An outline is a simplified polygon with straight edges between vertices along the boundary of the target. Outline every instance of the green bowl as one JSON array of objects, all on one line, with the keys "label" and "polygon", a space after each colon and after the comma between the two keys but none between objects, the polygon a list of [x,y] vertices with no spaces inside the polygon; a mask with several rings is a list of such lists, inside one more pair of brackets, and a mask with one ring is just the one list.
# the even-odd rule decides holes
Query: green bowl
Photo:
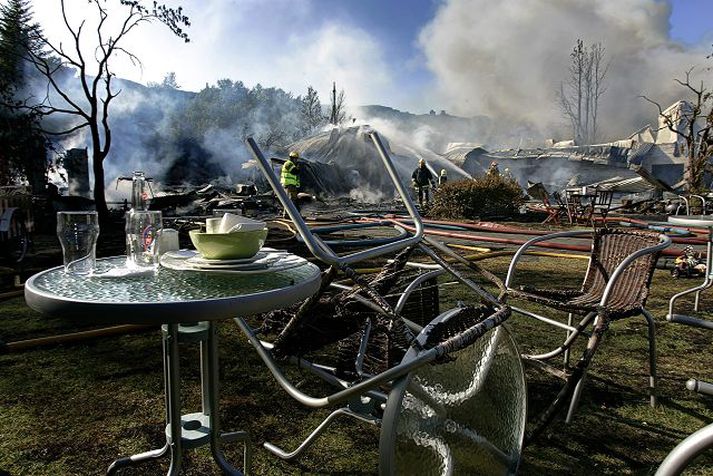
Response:
[{"label": "green bowl", "polygon": [[211,234],[192,229],[189,233],[189,235],[193,244],[202,257],[206,259],[233,259],[248,258],[254,256],[260,249],[263,245],[267,236],[268,229],[261,230],[229,233]]}]

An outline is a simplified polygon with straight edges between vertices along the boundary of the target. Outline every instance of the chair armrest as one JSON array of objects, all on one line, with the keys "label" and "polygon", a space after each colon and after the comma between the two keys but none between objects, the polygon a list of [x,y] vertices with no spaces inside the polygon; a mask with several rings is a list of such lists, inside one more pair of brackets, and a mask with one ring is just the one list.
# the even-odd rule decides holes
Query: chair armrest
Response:
[{"label": "chair armrest", "polygon": [[581,231],[577,231],[559,232],[536,237],[528,241],[521,246],[514,255],[509,267],[505,282],[505,286],[507,290],[513,290],[512,285],[514,278],[515,269],[517,264],[526,250],[533,246],[534,246],[541,242],[559,238],[571,237],[592,234],[592,232],[588,230],[583,230]]},{"label": "chair armrest", "polygon": [[659,243],[636,251],[627,256],[617,267],[612,274],[605,288],[600,302],[600,306],[605,306],[614,287],[625,270],[637,259],[643,256],[659,252],[671,245],[671,239],[667,236],[663,234],[659,234]]}]

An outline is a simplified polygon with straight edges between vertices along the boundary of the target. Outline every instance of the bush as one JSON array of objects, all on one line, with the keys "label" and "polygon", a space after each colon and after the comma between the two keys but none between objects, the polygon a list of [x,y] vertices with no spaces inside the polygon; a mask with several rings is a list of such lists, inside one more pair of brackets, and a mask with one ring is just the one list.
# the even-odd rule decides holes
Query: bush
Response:
[{"label": "bush", "polygon": [[525,196],[523,191],[514,179],[497,174],[488,174],[474,179],[449,182],[438,188],[435,192],[428,211],[430,216],[447,219],[476,219],[480,217],[507,216],[514,215],[525,202]]}]

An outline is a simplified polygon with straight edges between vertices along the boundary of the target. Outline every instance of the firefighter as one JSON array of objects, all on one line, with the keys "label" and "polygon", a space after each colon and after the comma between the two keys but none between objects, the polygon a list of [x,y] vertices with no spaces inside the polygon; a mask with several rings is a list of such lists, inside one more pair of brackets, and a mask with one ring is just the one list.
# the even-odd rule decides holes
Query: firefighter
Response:
[{"label": "firefighter", "polygon": [[295,205],[299,211],[298,190],[300,186],[300,167],[298,163],[299,157],[299,153],[295,151],[289,152],[289,157],[282,167],[280,177],[280,181],[290,199]]},{"label": "firefighter", "polygon": [[486,174],[489,176],[493,176],[496,177],[500,176],[499,167],[498,169],[498,164],[496,161],[492,161],[488,169]]},{"label": "firefighter", "polygon": [[441,169],[438,181],[438,185],[439,187],[445,184],[448,180],[447,173],[446,169]]},{"label": "firefighter", "polygon": [[423,206],[424,202],[424,195],[425,197],[425,202],[428,203],[430,199],[429,196],[429,189],[434,181],[434,177],[427,167],[424,159],[420,159],[419,164],[412,174],[412,183],[418,194],[419,205]]}]

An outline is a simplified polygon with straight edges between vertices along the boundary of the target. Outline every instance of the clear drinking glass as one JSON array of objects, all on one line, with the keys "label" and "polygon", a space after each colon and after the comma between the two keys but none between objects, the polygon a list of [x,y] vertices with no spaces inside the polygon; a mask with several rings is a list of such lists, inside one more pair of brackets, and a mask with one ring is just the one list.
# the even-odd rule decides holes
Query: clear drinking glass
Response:
[{"label": "clear drinking glass", "polygon": [[162,215],[160,211],[150,211],[132,210],[126,213],[126,236],[127,258],[127,266],[135,268],[157,268],[159,256],[158,251],[158,240],[162,227]]},{"label": "clear drinking glass", "polygon": [[99,230],[98,215],[96,211],[83,212],[57,212],[57,235],[63,250],[64,269],[66,273],[77,275],[88,275],[92,273],[96,264],[96,247]]}]

